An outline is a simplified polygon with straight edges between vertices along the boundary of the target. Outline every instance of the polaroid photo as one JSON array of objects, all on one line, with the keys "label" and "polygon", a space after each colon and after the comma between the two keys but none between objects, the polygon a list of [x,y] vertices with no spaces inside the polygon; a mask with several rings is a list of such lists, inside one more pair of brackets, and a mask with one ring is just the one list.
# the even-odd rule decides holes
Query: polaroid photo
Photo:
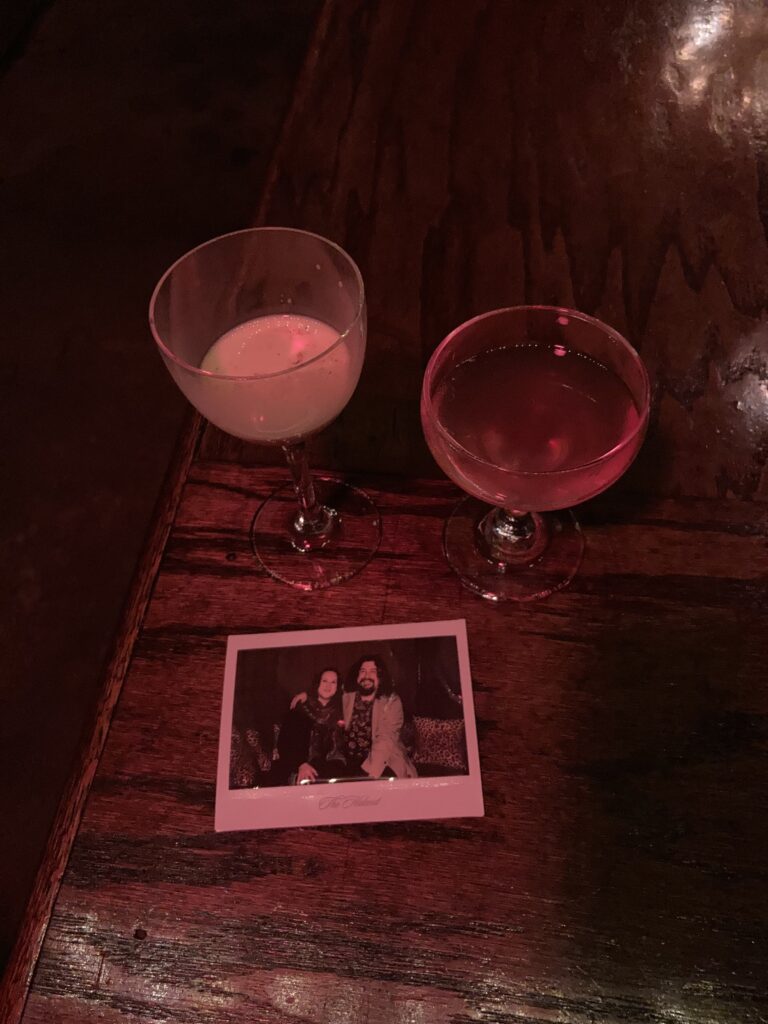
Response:
[{"label": "polaroid photo", "polygon": [[484,812],[465,620],[233,636],[228,637],[221,719],[215,814],[216,831],[245,830],[366,822],[482,816]]}]

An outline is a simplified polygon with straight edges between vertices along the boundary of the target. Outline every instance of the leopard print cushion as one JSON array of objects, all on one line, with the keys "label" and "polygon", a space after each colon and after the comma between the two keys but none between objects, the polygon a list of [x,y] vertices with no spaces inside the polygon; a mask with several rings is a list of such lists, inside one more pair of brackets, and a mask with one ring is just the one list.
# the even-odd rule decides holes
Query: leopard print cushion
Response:
[{"label": "leopard print cushion", "polygon": [[230,789],[238,789],[251,787],[254,783],[254,774],[252,754],[248,749],[239,730],[233,728],[231,739],[230,762]]},{"label": "leopard print cushion", "polygon": [[416,764],[437,766],[463,773],[468,771],[463,719],[445,720],[426,717],[413,716],[416,736],[414,758]]},{"label": "leopard print cushion", "polygon": [[273,758],[272,753],[266,751],[257,730],[249,728],[243,733],[233,726],[231,741],[230,762],[230,788],[249,788],[255,786],[257,772],[266,773],[270,770]]},{"label": "leopard print cushion", "polygon": [[258,768],[263,772],[268,772],[271,767],[273,756],[272,750],[267,750],[262,742],[261,736],[257,730],[252,728],[247,728],[245,735],[245,740],[252,753]]}]

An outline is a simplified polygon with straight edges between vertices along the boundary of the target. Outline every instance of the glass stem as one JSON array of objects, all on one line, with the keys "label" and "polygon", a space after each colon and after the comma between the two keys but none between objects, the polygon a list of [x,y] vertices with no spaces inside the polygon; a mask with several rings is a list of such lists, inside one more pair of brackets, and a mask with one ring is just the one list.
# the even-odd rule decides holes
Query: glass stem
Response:
[{"label": "glass stem", "polygon": [[282,446],[290,472],[299,507],[298,513],[293,519],[290,526],[291,542],[297,550],[308,552],[322,548],[329,542],[338,525],[338,516],[335,511],[326,507],[318,500],[308,461],[305,442],[286,442]]},{"label": "glass stem", "polygon": [[477,538],[478,548],[484,556],[497,564],[500,570],[520,568],[530,565],[541,557],[549,542],[548,531],[542,516],[534,512],[519,512],[497,507],[492,509],[477,523]]}]

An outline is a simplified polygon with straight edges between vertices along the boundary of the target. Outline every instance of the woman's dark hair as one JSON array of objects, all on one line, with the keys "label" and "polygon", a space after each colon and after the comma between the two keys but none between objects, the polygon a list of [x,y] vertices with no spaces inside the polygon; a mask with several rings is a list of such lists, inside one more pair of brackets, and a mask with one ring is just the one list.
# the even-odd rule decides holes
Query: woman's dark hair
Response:
[{"label": "woman's dark hair", "polygon": [[376,696],[388,696],[393,693],[395,689],[393,681],[388,668],[383,659],[379,655],[366,654],[359,658],[352,667],[348,675],[345,686],[345,690],[354,692],[357,688],[357,678],[361,667],[364,662],[373,662],[376,666],[379,678],[379,685]]},{"label": "woman's dark hair", "polygon": [[329,704],[337,704],[341,708],[342,699],[341,701],[342,682],[340,672],[333,666],[327,666],[323,668],[314,676],[308,692],[308,697],[319,700],[318,692],[321,679],[326,672],[332,672],[336,675],[337,686],[336,691],[330,701]]}]

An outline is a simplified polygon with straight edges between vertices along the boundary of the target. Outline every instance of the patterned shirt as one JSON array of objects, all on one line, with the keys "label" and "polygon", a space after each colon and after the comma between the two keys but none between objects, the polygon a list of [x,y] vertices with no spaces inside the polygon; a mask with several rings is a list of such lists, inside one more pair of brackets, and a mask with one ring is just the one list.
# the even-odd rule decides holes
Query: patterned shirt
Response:
[{"label": "patterned shirt", "polygon": [[364,701],[359,694],[356,696],[347,736],[347,747],[350,757],[356,761],[361,762],[367,758],[370,752],[372,739],[372,713],[374,700]]}]

